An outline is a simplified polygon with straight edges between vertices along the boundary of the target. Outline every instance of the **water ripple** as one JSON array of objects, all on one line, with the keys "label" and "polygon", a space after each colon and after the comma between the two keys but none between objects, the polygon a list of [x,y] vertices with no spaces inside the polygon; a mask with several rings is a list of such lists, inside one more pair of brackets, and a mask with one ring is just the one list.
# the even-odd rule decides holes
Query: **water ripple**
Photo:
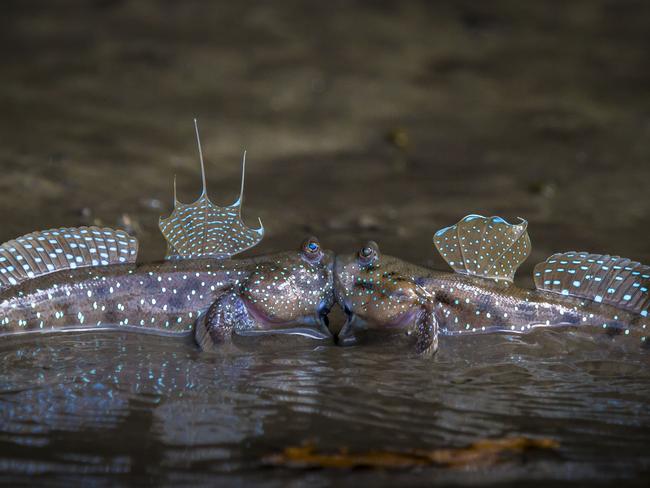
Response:
[{"label": "water ripple", "polygon": [[376,346],[364,348],[306,347],[287,351],[262,350],[210,355],[198,353],[191,345],[171,339],[105,334],[56,337],[3,344],[0,350],[0,462],[7,472],[115,473],[138,469],[144,451],[168,476],[184,476],[190,473],[253,473],[265,453],[310,440],[329,448],[373,449],[428,448],[464,445],[479,438],[508,435],[552,436],[562,444],[562,458],[549,461],[553,473],[565,473],[571,463],[595,464],[606,463],[640,470],[648,464],[647,446],[650,440],[650,372],[647,354],[618,348],[604,349],[583,338],[550,333],[513,338],[499,335],[469,338],[445,338],[439,355],[427,361],[413,357],[405,352]]}]

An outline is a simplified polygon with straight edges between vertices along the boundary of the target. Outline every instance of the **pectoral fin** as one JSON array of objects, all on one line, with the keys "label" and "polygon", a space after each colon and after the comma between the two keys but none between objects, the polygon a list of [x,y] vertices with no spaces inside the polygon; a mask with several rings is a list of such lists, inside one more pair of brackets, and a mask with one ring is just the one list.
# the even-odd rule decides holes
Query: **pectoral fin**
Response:
[{"label": "pectoral fin", "polygon": [[415,325],[416,343],[416,352],[424,356],[431,356],[438,350],[438,322],[435,316],[435,311],[425,310],[420,315]]},{"label": "pectoral fin", "polygon": [[230,290],[225,292],[217,298],[204,314],[200,315],[195,324],[195,340],[197,344],[203,350],[215,350],[224,345],[231,342],[231,337],[235,326],[245,328],[247,324],[252,323],[252,320],[241,297],[233,291]]}]

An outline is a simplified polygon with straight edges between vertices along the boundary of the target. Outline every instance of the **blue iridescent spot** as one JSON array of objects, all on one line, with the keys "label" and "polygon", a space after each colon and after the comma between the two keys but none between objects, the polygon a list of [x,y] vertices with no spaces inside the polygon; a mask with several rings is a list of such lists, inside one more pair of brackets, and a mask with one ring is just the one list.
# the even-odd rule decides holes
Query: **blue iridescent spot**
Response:
[{"label": "blue iridescent spot", "polygon": [[314,242],[310,242],[308,245],[309,250],[312,251],[316,251],[318,249],[318,245]]},{"label": "blue iridescent spot", "polygon": [[581,282],[576,280],[577,281],[573,281],[573,286],[575,287],[579,287],[581,284]]},{"label": "blue iridescent spot", "polygon": [[594,301],[599,303],[602,302],[602,296],[598,295],[596,295],[594,299]]}]

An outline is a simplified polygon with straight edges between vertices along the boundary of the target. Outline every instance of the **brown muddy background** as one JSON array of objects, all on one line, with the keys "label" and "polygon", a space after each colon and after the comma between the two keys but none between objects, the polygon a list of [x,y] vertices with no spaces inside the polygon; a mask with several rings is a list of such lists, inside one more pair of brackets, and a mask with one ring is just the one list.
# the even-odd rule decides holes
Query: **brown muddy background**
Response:
[{"label": "brown muddy background", "polygon": [[329,2],[73,1],[3,1],[0,9],[0,237],[3,241],[37,229],[88,224],[126,227],[141,239],[140,261],[160,260],[166,247],[157,229],[158,218],[171,210],[173,174],[177,175],[180,200],[188,201],[198,196],[200,176],[191,118],[199,117],[211,197],[223,205],[236,199],[242,150],[249,151],[244,217],[252,226],[260,216],[268,232],[256,254],[296,247],[305,234],[313,233],[336,252],[352,252],[367,239],[378,240],[383,252],[444,269],[431,244],[432,233],[470,213],[528,218],[533,250],[517,279],[528,284],[532,266],[555,251],[584,250],[618,254],[648,263],[650,257],[650,4],[644,1],[500,2]]}]

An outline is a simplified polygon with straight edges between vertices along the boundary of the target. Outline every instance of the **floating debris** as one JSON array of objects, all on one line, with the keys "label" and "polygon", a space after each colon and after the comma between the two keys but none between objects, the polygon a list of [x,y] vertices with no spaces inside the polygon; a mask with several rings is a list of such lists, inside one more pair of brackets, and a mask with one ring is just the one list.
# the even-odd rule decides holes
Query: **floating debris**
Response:
[{"label": "floating debris", "polygon": [[307,444],[302,446],[285,448],[282,453],[269,456],[263,459],[264,464],[297,469],[329,468],[340,469],[364,468],[379,469],[402,469],[429,466],[447,468],[474,468],[491,466],[506,461],[516,455],[535,450],[553,450],[559,448],[559,443],[553,439],[545,438],[537,439],[525,437],[509,437],[497,439],[486,439],[475,442],[465,448],[436,449],[431,451],[418,449],[405,451],[376,450],[354,453],[343,447],[336,452],[318,452],[313,445]]}]

